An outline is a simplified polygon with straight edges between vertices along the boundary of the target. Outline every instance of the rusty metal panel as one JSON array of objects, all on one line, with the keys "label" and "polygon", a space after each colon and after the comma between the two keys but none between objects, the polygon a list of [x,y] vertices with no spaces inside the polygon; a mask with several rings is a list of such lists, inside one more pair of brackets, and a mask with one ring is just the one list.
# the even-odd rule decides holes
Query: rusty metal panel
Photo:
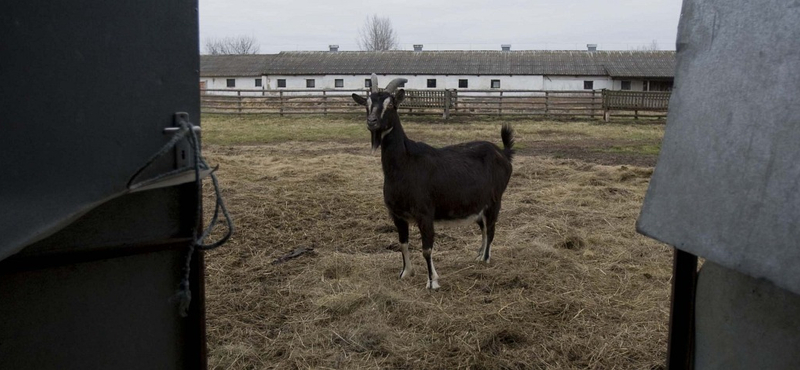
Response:
[{"label": "rusty metal panel", "polygon": [[678,33],[676,83],[670,103],[668,120],[661,153],[636,227],[642,233],[727,267],[757,278],[764,278],[795,293],[800,293],[800,174],[800,11],[798,2],[761,0],[711,1],[685,0]]}]

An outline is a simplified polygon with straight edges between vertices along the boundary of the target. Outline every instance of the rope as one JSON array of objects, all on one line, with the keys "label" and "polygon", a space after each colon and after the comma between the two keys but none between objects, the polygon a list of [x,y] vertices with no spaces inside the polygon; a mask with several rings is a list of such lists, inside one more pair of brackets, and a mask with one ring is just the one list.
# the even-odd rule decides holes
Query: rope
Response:
[{"label": "rope", "polygon": [[[192,231],[193,242],[189,247],[182,271],[183,275],[175,298],[179,303],[179,314],[183,317],[187,316],[191,301],[191,292],[189,280],[191,268],[191,260],[195,250],[205,251],[217,248],[227,242],[234,232],[234,226],[224,202],[215,173],[219,166],[211,170],[210,175],[214,188],[216,200],[214,214],[206,229],[198,236],[197,228],[202,220],[202,196],[199,191],[202,183],[201,170],[211,169],[201,154],[200,144],[192,124],[186,121],[180,121],[181,128],[174,135],[161,149],[152,156],[148,160],[131,178],[128,183],[129,188],[137,186],[133,182],[142,172],[159,158],[174,148],[176,144],[186,137],[194,152],[194,159],[192,167],[183,167],[157,176],[147,181],[151,182],[191,169],[195,171],[195,184],[198,191],[196,218]],[[220,210],[224,218],[227,228],[225,235],[214,243],[204,244],[205,240],[212,232],[219,220]]]}]

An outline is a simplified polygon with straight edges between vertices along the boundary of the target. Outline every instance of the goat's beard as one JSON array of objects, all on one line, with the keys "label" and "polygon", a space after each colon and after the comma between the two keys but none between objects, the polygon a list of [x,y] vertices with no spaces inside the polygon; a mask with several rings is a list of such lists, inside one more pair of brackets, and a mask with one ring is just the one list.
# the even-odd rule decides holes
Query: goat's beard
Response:
[{"label": "goat's beard", "polygon": [[381,143],[382,135],[382,130],[370,130],[371,135],[371,139],[372,151],[373,153],[377,150]]}]

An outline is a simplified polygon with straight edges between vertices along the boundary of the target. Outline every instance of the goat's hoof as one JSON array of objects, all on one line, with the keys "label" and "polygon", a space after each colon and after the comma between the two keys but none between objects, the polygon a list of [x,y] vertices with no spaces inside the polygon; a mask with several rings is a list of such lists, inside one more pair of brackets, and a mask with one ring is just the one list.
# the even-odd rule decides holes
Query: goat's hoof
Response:
[{"label": "goat's hoof", "polygon": [[409,269],[410,270],[405,270],[401,271],[400,278],[401,279],[403,279],[409,276],[414,276],[414,271]]},{"label": "goat's hoof", "polygon": [[435,290],[440,288],[440,286],[436,280],[429,280],[426,286],[426,290],[427,289]]}]

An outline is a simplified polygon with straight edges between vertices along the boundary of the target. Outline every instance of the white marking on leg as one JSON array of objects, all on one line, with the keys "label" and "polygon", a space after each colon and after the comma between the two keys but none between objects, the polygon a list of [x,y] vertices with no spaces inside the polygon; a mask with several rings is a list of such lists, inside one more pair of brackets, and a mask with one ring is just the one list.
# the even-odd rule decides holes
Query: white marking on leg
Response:
[{"label": "white marking on leg", "polygon": [[433,263],[432,258],[430,262],[431,274],[431,279],[429,279],[426,288],[431,289],[437,289],[441,287],[438,283],[439,276],[436,271]]},{"label": "white marking on leg", "polygon": [[483,261],[483,256],[485,252],[485,248],[487,247],[487,230],[488,228],[486,224],[486,217],[481,212],[480,216],[484,226],[482,229],[482,243],[478,253],[478,256],[476,257],[476,261]]},{"label": "white marking on leg", "polygon": [[403,270],[401,271],[400,278],[402,279],[410,275],[414,276],[413,275],[413,269],[410,262],[410,256],[408,248],[408,243],[401,243],[401,249],[403,260]]}]

